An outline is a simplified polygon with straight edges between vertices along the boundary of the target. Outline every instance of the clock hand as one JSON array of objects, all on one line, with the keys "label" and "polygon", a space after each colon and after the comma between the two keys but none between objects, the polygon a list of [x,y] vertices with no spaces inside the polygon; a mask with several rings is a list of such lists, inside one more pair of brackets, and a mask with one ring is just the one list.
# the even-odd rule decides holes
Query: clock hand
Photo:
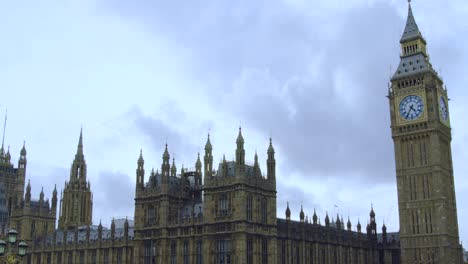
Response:
[{"label": "clock hand", "polygon": [[410,109],[407,113],[405,118],[406,120],[411,112],[412,109],[414,112],[414,108],[411,106],[410,105]]},{"label": "clock hand", "polygon": [[405,117],[405,119],[408,119],[408,117],[411,111],[411,108],[410,111],[408,111]]}]

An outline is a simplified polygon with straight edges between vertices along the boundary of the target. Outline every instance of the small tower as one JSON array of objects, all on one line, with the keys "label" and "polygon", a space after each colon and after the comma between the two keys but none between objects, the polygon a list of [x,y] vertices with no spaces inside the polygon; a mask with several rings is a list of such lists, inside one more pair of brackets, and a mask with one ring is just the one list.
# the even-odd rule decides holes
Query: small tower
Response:
[{"label": "small tower", "polygon": [[349,231],[351,231],[352,225],[349,217],[348,216],[347,229]]},{"label": "small tower", "polygon": [[245,156],[244,143],[244,139],[242,133],[241,127],[239,127],[239,133],[236,141],[237,145],[236,154],[236,176],[243,176],[245,172]]},{"label": "small tower", "polygon": [[304,217],[305,215],[303,209],[303,205],[301,204],[300,218],[300,222],[303,223],[304,223]]},{"label": "small tower", "polygon": [[5,155],[5,164],[9,166],[11,166],[11,159],[10,148],[8,145],[8,149]]},{"label": "small tower", "polygon": [[101,222],[100,220],[98,227],[98,240],[101,241],[102,239],[102,235],[103,227]]},{"label": "small tower", "polygon": [[124,224],[124,235],[125,239],[128,239],[129,231],[129,225],[128,220],[126,217]]},{"label": "small tower", "polygon": [[267,153],[268,156],[267,161],[267,179],[273,181],[277,180],[276,179],[276,170],[275,151],[273,147],[272,140],[270,137],[270,141]]},{"label": "small tower", "polygon": [[175,163],[175,159],[173,156],[173,161],[171,167],[171,177],[176,177],[177,171],[177,169]]},{"label": "small tower", "polygon": [[387,242],[387,229],[385,223],[383,223],[382,228],[382,243],[385,245]]},{"label": "small tower", "polygon": [[358,220],[357,229],[358,233],[361,233],[361,229],[362,227],[360,223],[359,218]]},{"label": "small tower", "polygon": [[41,189],[40,195],[40,199],[39,197],[40,201],[42,201],[43,203],[44,199],[44,195],[43,186]]},{"label": "small tower", "polygon": [[287,222],[288,221],[290,221],[291,217],[291,212],[289,206],[289,202],[287,202],[287,207],[285,213]]},{"label": "small tower", "polygon": [[326,212],[325,222],[325,226],[328,227],[330,226],[330,220],[328,214],[328,212]]},{"label": "small tower", "polygon": [[58,201],[56,185],[55,184],[52,196],[52,206],[51,208],[54,215],[56,215],[57,203]]},{"label": "small tower", "polygon": [[110,233],[111,237],[111,240],[114,240],[115,238],[115,227],[116,229],[115,225],[115,221],[116,220],[112,219],[111,226],[111,231],[110,229],[111,235]]},{"label": "small tower", "polygon": [[169,180],[170,166],[170,157],[167,144],[165,146],[165,150],[163,154],[163,162],[161,166],[161,171],[162,175],[161,176],[162,180],[162,184],[168,184]]},{"label": "small tower", "polygon": [[341,223],[342,223],[340,219],[339,214],[337,214],[337,216],[336,225],[337,229],[341,229],[342,225],[341,227]]},{"label": "small tower", "polygon": [[144,165],[144,161],[142,153],[142,150],[140,150],[140,154],[137,162],[136,177],[136,190],[142,190],[144,187],[144,172],[145,174]]},{"label": "small tower", "polygon": [[254,161],[254,176],[257,177],[262,177],[260,167],[259,165],[257,152],[255,150]]},{"label": "small tower", "polygon": [[200,158],[200,153],[198,153],[197,160],[195,165],[196,171],[198,175],[201,175],[202,167],[201,161]]},{"label": "small tower", "polygon": [[373,211],[373,206],[371,206],[370,217],[370,221],[369,225],[370,229],[370,233],[371,241],[372,239],[375,243],[377,240],[377,227],[376,220],[375,215],[376,217],[374,210]]},{"label": "small tower", "polygon": [[81,128],[80,133],[79,140],[76,154],[71,168],[70,179],[70,183],[74,182],[78,182],[81,184],[86,183],[86,175],[87,168],[83,152],[83,139],[82,130]]},{"label": "small tower", "polygon": [[18,163],[18,168],[26,170],[27,161],[26,157],[27,153],[25,146],[25,142],[24,141],[23,146],[20,152],[20,157]]},{"label": "small tower", "polygon": [[26,188],[25,201],[28,205],[30,203],[31,199],[31,189],[30,180],[28,180],[28,184]]},{"label": "small tower", "polygon": [[316,223],[317,225],[317,221],[318,217],[316,213],[316,209],[314,207],[313,221],[314,226]]},{"label": "small tower", "polygon": [[210,134],[208,134],[207,141],[205,145],[204,165],[204,176],[205,182],[210,179],[213,175],[213,162],[212,149],[212,145],[210,141]]},{"label": "small tower", "polygon": [[222,174],[224,177],[228,176],[228,167],[226,159],[224,154],[223,153],[222,169]]}]

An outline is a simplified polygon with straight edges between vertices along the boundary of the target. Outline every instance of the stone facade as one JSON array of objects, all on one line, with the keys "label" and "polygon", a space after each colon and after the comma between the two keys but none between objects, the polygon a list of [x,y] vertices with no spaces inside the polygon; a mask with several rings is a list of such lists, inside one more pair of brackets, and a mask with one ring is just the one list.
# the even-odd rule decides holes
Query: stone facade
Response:
[{"label": "stone facade", "polygon": [[[190,171],[186,169],[177,170],[174,159],[171,160],[167,145],[162,156],[161,170],[152,170],[146,182],[145,178],[144,159],[141,152],[137,162],[135,194],[135,212],[133,225],[126,220],[123,227],[116,227],[114,220],[110,229],[104,229],[101,224],[97,227],[88,224],[71,228],[60,228],[49,234],[33,241],[30,246],[31,252],[23,262],[27,263],[191,263],[195,264],[202,263],[308,263],[311,259],[318,263],[399,263],[399,249],[398,234],[387,234],[386,227],[382,226],[382,233],[378,235],[374,212],[372,208],[365,234],[361,232],[361,226],[359,222],[353,232],[349,219],[346,225],[339,215],[334,222],[326,215],[322,226],[316,213],[309,220],[301,208],[298,221],[291,220],[291,212],[288,205],[285,219],[278,219],[276,215],[276,167],[275,152],[271,139],[267,149],[266,174],[262,174],[257,154],[252,165],[246,164],[243,135],[239,129],[235,160],[229,161],[224,158],[215,171],[213,167],[212,147],[209,136],[206,143],[203,166],[199,154],[195,164],[195,169]],[[78,205],[84,207],[82,200],[77,200]]]},{"label": "stone facade", "polygon": [[26,150],[25,146],[21,149],[17,167],[15,168],[11,161],[11,156],[9,148],[6,153],[5,151],[3,141],[0,150],[0,229],[2,233],[7,229],[10,218],[16,207],[20,205],[21,201],[23,200],[25,184],[26,166],[27,168]]},{"label": "stone facade", "polygon": [[448,99],[447,90],[441,78],[431,65],[426,47],[426,42],[419,30],[414,18],[410,2],[406,27],[401,40],[401,62],[391,81],[388,96],[390,104],[391,122],[391,128],[395,151],[400,224],[400,234],[403,263],[463,263],[459,236],[451,148],[451,131],[448,107]]}]

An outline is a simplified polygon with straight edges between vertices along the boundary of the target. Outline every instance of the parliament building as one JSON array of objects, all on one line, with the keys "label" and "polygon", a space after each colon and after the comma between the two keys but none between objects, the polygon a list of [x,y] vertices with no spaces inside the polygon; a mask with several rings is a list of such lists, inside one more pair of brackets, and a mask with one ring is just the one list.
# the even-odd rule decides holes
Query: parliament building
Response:
[{"label": "parliament building", "polygon": [[211,264],[310,264],[461,264],[463,256],[459,238],[451,149],[451,131],[447,90],[441,78],[431,65],[426,47],[426,41],[420,32],[413,16],[410,2],[406,26],[401,41],[400,65],[391,79],[387,93],[391,118],[391,130],[394,143],[400,226],[399,233],[387,233],[385,225],[378,227],[374,208],[370,208],[369,218],[364,227],[338,215],[320,217],[315,213],[307,218],[302,208],[292,220],[289,204],[284,215],[277,216],[277,192],[276,179],[285,175],[277,175],[274,145],[271,139],[265,148],[267,153],[266,172],[262,171],[256,152],[253,165],[247,164],[242,129],[238,130],[234,161],[223,158],[220,164],[214,164],[210,136],[206,140],[203,156],[198,155],[194,170],[178,169],[166,146],[162,155],[162,165],[155,171],[147,172],[142,151],[137,159],[135,177],[135,206],[133,219],[114,219],[109,228],[92,224],[93,198],[83,148],[83,134],[79,136],[77,151],[71,167],[69,178],[59,196],[55,187],[49,202],[42,191],[38,199],[31,198],[31,185],[26,183],[27,154],[25,145],[21,150],[17,168],[12,164],[10,150],[0,149],[0,227],[3,234],[10,228],[17,229],[20,238],[28,243],[28,254],[20,262],[30,264],[112,263],[157,264]]}]

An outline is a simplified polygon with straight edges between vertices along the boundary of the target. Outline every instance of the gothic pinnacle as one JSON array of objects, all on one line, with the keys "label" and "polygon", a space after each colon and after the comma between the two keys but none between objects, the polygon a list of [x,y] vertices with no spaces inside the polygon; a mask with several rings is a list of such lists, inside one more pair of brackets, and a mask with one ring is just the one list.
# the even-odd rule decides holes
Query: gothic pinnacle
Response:
[{"label": "gothic pinnacle", "polygon": [[82,128],[80,130],[79,143],[78,141],[77,155],[83,155],[83,143]]}]

